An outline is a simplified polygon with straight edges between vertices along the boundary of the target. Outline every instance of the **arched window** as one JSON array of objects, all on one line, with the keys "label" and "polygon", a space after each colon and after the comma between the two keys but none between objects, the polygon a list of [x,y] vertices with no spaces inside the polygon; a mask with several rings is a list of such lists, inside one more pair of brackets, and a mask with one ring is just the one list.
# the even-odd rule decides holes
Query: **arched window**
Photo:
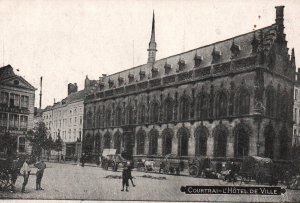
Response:
[{"label": "arched window", "polygon": [[240,115],[249,114],[250,108],[250,95],[247,89],[243,88],[244,89],[239,89],[241,90],[237,93],[236,102],[236,111],[237,115]]},{"label": "arched window", "polygon": [[208,131],[206,127],[198,127],[195,132],[195,136],[196,140],[195,141],[196,143],[195,148],[195,152],[196,156],[206,156],[207,148],[207,143]]},{"label": "arched window", "polygon": [[104,136],[104,149],[110,149],[111,147],[111,137],[109,132],[107,132]]},{"label": "arched window", "polygon": [[139,120],[140,124],[142,124],[146,122],[146,106],[143,104],[141,104],[139,108]]},{"label": "arched window", "polygon": [[157,101],[153,101],[155,102],[152,102],[151,107],[151,120],[153,123],[157,123],[159,120],[159,103]]},{"label": "arched window", "polygon": [[169,97],[165,100],[164,105],[164,120],[167,122],[169,122],[173,120],[173,112],[174,106],[173,99],[170,97]]},{"label": "arched window", "polygon": [[126,114],[127,112],[127,123],[130,124],[134,124],[134,116],[133,107],[130,105],[128,105],[126,110],[127,110]]},{"label": "arched window", "polygon": [[114,149],[117,149],[116,153],[119,154],[121,149],[121,136],[122,136],[120,132],[118,130],[114,135]]},{"label": "arched window", "polygon": [[282,95],[281,98],[281,117],[283,120],[287,120],[288,119],[289,105],[289,99],[290,99],[288,94],[286,90],[284,90]]},{"label": "arched window", "polygon": [[280,136],[279,140],[280,139],[279,156],[280,159],[287,159],[288,157],[288,135],[287,131],[286,126],[282,126],[284,127],[280,130],[279,134]]},{"label": "arched window", "polygon": [[111,125],[111,111],[112,110],[108,109],[106,111],[106,120],[105,118],[106,122],[106,127],[112,126]]},{"label": "arched window", "polygon": [[93,137],[88,133],[87,133],[83,140],[84,151],[85,153],[90,154],[93,150]]},{"label": "arched window", "polygon": [[178,141],[178,156],[188,156],[188,147],[189,137],[190,133],[189,135],[189,130],[187,128],[183,127],[179,129],[177,133]]},{"label": "arched window", "polygon": [[121,107],[117,107],[116,110],[116,116],[115,120],[116,122],[116,126],[121,126],[122,124],[122,111]]},{"label": "arched window", "polygon": [[273,158],[274,148],[274,142],[275,134],[274,129],[272,125],[273,124],[268,124],[265,128],[264,132],[265,142],[265,157],[271,158],[271,159]]},{"label": "arched window", "polygon": [[98,132],[95,137],[95,152],[98,154],[100,152],[101,144],[101,136],[99,132]]},{"label": "arched window", "polygon": [[141,155],[145,153],[145,140],[146,132],[143,130],[139,130],[136,136],[137,142],[137,155]]},{"label": "arched window", "polygon": [[226,91],[222,91],[217,95],[216,102],[216,116],[219,117],[227,116],[227,100],[228,102],[227,96],[225,92]]},{"label": "arched window", "polygon": [[92,128],[93,126],[92,119],[93,115],[91,109],[90,107],[87,113],[87,126],[88,128]]},{"label": "arched window", "polygon": [[158,131],[154,129],[152,129],[149,133],[149,155],[153,155],[157,154],[158,142]]},{"label": "arched window", "polygon": [[172,130],[168,128],[166,129],[164,129],[162,133],[162,154],[164,155],[171,154],[172,152],[172,144],[173,134],[174,134]]},{"label": "arched window", "polygon": [[188,97],[186,96],[182,96],[180,100],[180,116],[181,120],[188,120],[190,115],[190,101]]},{"label": "arched window", "polygon": [[266,115],[268,116],[272,116],[272,117],[274,116],[275,106],[275,91],[273,87],[271,86],[269,86],[266,91]]},{"label": "arched window", "polygon": [[207,94],[203,93],[202,93],[198,96],[197,109],[197,117],[200,119],[206,119],[208,118],[209,108],[209,98]]},{"label": "arched window", "polygon": [[95,127],[98,128],[100,127],[100,108],[98,108],[96,112],[95,119]]},{"label": "arched window", "polygon": [[249,139],[251,131],[250,130],[249,126],[247,126],[244,124],[238,124],[234,129],[234,153],[235,157],[241,157],[248,156],[249,152]]},{"label": "arched window", "polygon": [[214,139],[214,156],[217,157],[226,157],[227,140],[228,130],[224,125],[220,124],[215,128],[213,133]]}]

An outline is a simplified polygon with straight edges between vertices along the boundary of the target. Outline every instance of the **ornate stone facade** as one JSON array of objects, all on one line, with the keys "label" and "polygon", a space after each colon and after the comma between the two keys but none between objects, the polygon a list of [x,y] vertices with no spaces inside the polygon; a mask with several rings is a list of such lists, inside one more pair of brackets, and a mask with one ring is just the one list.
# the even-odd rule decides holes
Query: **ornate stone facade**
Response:
[{"label": "ornate stone facade", "polygon": [[[288,159],[292,140],[293,120],[293,86],[295,74],[294,55],[290,57],[285,38],[283,22],[283,7],[276,7],[276,23],[264,28],[209,45],[152,62],[152,58],[146,64],[117,73],[99,78],[94,89],[85,99],[83,150],[87,153],[100,153],[105,148],[114,148],[126,151],[135,158],[147,157],[160,158],[167,154],[174,154],[183,159],[187,159],[196,155],[202,155],[217,158],[239,158],[249,155],[256,155],[270,157],[276,159]],[[153,22],[151,38],[149,45],[149,57],[155,56],[156,48],[153,17]]]}]

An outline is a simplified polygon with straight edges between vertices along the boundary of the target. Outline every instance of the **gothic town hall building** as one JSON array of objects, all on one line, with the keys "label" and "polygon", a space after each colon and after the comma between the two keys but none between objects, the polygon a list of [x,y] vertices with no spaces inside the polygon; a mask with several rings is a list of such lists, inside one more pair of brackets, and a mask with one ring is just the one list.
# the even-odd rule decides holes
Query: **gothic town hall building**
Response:
[{"label": "gothic town hall building", "polygon": [[101,77],[96,82],[86,78],[86,87],[93,83],[93,91],[86,95],[84,105],[84,130],[83,151],[87,153],[101,154],[104,149],[115,148],[119,154],[123,149],[135,159],[139,158],[158,159],[168,154],[173,154],[177,157],[184,160],[197,156],[206,156],[216,159],[241,158],[245,156],[257,155],[274,159],[289,159],[293,126],[293,87],[295,75],[295,62],[294,49],[289,56],[284,28],[284,6],[278,6],[276,10],[276,16],[275,23],[267,27],[166,58],[156,60],[157,45],[155,41],[155,20],[153,15],[151,38],[149,43],[147,64],[135,67],[110,75]]}]

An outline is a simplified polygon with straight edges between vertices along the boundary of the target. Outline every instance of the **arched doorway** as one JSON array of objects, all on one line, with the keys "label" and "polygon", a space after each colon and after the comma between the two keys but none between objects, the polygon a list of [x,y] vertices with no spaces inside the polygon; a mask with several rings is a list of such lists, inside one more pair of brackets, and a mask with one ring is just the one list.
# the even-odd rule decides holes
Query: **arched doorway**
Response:
[{"label": "arched doorway", "polygon": [[195,155],[198,156],[206,156],[207,149],[207,145],[208,129],[205,127],[203,126],[201,126],[197,128],[195,132],[195,150]]},{"label": "arched doorway", "polygon": [[189,138],[190,134],[188,129],[184,127],[183,127],[179,129],[177,133],[178,141],[178,156],[188,156],[188,146]]},{"label": "arched doorway", "polygon": [[280,139],[279,158],[282,159],[287,159],[288,157],[288,134],[286,126],[284,125],[280,131],[279,134]]},{"label": "arched doorway", "polygon": [[116,149],[116,153],[119,154],[120,154],[121,146],[121,139],[122,133],[121,135],[120,131],[117,131],[114,135],[114,149]]},{"label": "arched doorway", "polygon": [[251,134],[251,132],[250,127],[244,124],[240,123],[234,129],[234,156],[237,157],[241,157],[248,156],[249,152],[249,138]]},{"label": "arched doorway", "polygon": [[272,124],[270,122],[265,128],[264,132],[265,142],[265,157],[272,158],[273,158],[274,148],[274,144],[275,132]]},{"label": "arched doorway", "polygon": [[214,130],[213,134],[214,138],[214,156],[217,157],[226,157],[227,139],[228,133],[228,129],[223,124],[219,124]]},{"label": "arched doorway", "polygon": [[137,144],[137,155],[141,155],[145,153],[145,140],[146,132],[144,130],[140,129],[137,134],[136,136]]},{"label": "arched doorway", "polygon": [[104,135],[104,149],[110,149],[111,147],[111,137],[109,132],[105,132],[107,133]]},{"label": "arched doorway", "polygon": [[149,155],[153,155],[157,154],[158,142],[158,134],[159,134],[157,130],[156,129],[152,129],[149,133]]},{"label": "arched doorway", "polygon": [[95,153],[98,153],[96,154],[100,153],[101,143],[101,136],[99,132],[98,132],[95,137]]},{"label": "arched doorway", "polygon": [[173,136],[174,134],[172,130],[168,128],[167,128],[163,130],[162,135],[162,154],[164,155],[171,154],[172,152],[172,144]]}]

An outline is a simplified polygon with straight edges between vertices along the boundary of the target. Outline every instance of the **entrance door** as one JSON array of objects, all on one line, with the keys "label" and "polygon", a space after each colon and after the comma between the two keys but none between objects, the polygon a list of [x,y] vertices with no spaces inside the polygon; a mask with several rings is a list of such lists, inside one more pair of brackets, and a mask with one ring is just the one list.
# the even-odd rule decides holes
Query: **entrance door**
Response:
[{"label": "entrance door", "polygon": [[127,159],[132,159],[134,143],[134,131],[132,127],[124,127],[123,130],[123,137],[124,135],[123,139],[124,147],[125,154],[122,156],[126,156],[127,157],[123,157]]}]

